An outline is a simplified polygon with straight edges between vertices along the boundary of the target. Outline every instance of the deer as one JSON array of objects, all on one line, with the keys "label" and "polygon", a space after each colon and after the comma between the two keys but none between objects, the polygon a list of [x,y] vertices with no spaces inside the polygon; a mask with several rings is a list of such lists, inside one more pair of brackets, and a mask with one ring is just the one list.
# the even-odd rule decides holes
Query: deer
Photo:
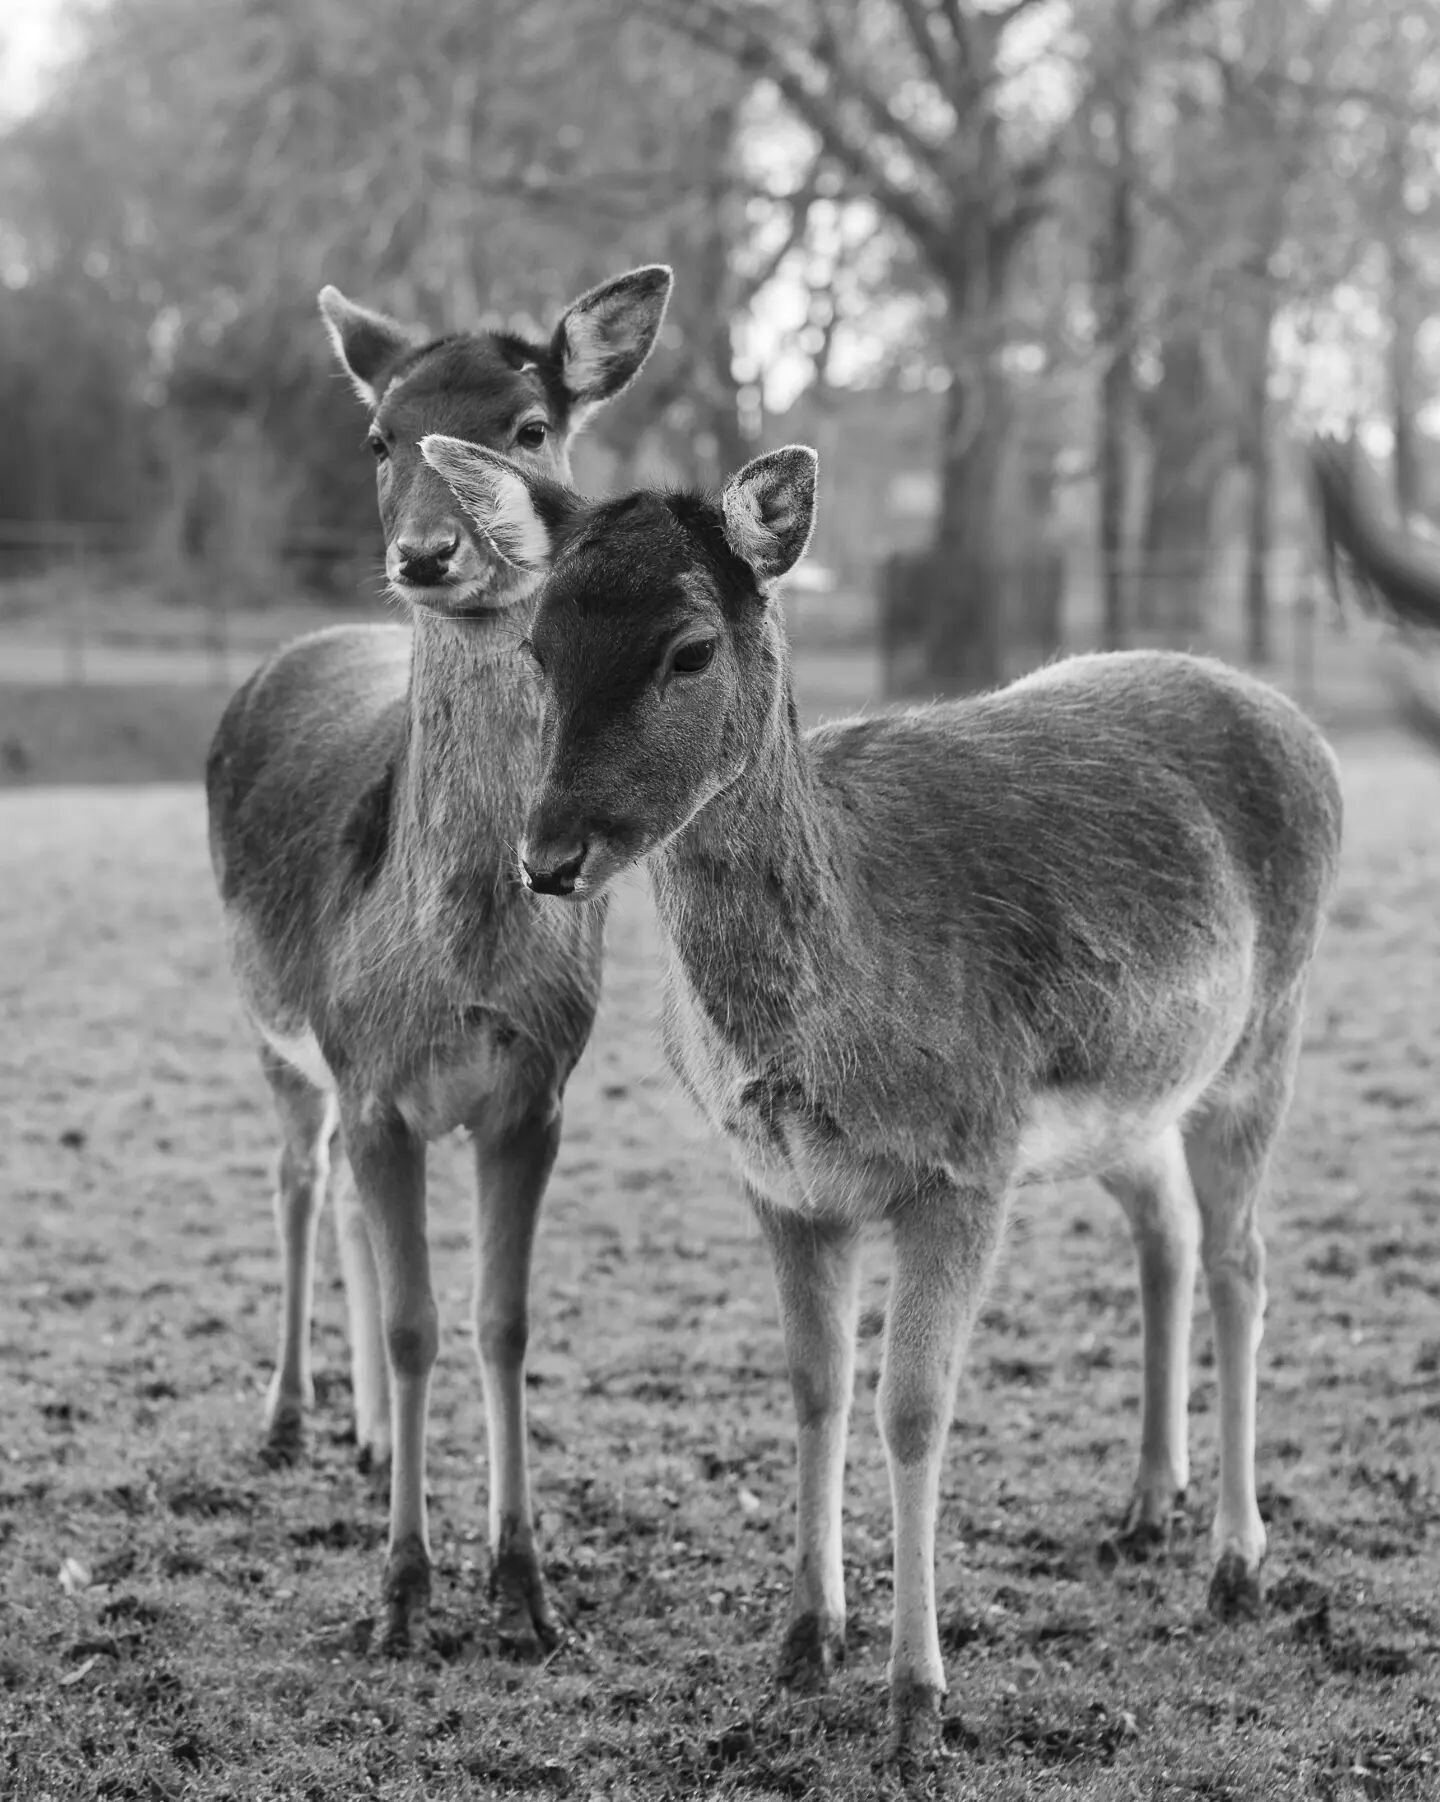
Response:
[{"label": "deer", "polygon": [[540,771],[517,850],[526,886],[586,912],[628,866],[645,861],[667,956],[662,1041],[679,1082],[730,1148],[772,1259],[797,1423],[796,1557],[777,1677],[801,1690],[821,1688],[845,1653],[841,1498],[856,1337],[858,1252],[865,1227],[887,1224],[894,1251],[877,1405],[893,1500],[893,1618],[886,1757],[902,1762],[934,1748],[947,1684],[935,1616],[935,1541],[940,1470],[961,1362],[1017,1188],[1094,1175],[1128,1215],[1138,1256],[1144,1345],[1141,1453],[1120,1536],[1136,1554],[1163,1544],[1187,1480],[1188,1351],[1198,1252],[1214,1312],[1221,1463],[1208,1603],[1224,1619],[1256,1615],[1266,1535],[1254,1492],[1256,1365],[1266,1295],[1258,1197],[1294,1081],[1306,985],[1335,879],[1343,819],[1337,761],[1318,729],[1278,691],[1217,662],[1175,652],[1075,655],[984,695],[800,729],[776,586],[806,551],[815,510],[816,454],[797,445],[752,460],[716,496],[647,490],[593,504],[537,471],[440,435],[420,447],[501,556],[544,579],[528,632],[542,695]]},{"label": "deer", "polygon": [[498,329],[435,337],[323,288],[318,303],[337,358],[368,413],[389,591],[410,619],[321,629],[278,651],[231,698],[211,744],[206,771],[210,846],[231,965],[274,1104],[281,1139],[275,1209],[283,1266],[278,1358],[266,1398],[264,1455],[273,1464],[299,1457],[314,1393],[310,1344],[316,1234],[338,1132],[351,1179],[336,1186],[336,1225],[348,1311],[357,1463],[390,1490],[381,1650],[405,1653],[430,1601],[431,1573],[425,1482],[426,1412],[439,1333],[426,1234],[426,1145],[459,1127],[471,1134],[476,1175],[474,1327],[488,1435],[490,1585],[501,1647],[524,1658],[542,1655],[560,1634],[537,1557],[528,1463],[524,1373],[532,1250],[541,1203],[560,1142],[564,1088],[590,1036],[600,991],[604,911],[539,910],[515,877],[512,850],[538,769],[538,685],[520,648],[538,581],[494,556],[417,450],[423,435],[441,428],[502,449],[539,474],[567,479],[573,434],[638,376],[662,325],[673,277],[659,264],[617,276],[575,299],[544,343]]}]

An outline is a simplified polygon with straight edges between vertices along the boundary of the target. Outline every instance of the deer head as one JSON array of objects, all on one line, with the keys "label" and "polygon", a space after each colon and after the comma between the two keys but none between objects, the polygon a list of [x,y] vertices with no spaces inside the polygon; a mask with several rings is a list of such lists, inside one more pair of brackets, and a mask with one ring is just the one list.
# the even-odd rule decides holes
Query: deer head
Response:
[{"label": "deer head", "polygon": [[536,891],[581,899],[594,895],[615,875],[674,836],[737,777],[777,724],[785,655],[772,587],[802,556],[813,526],[816,456],[806,447],[790,447],[755,459],[730,480],[719,498],[647,491],[593,506],[533,469],[468,444],[431,436],[421,442],[422,455],[444,477],[499,556],[532,578],[545,578],[528,641],[543,687],[543,776],[531,807],[521,847],[522,878]]},{"label": "deer head", "polygon": [[350,301],[332,286],[320,291],[319,305],[337,356],[370,415],[368,445],[377,465],[377,494],[386,543],[386,576],[396,597],[443,614],[462,615],[510,604],[535,584],[532,576],[494,556],[444,484],[419,455],[418,441],[428,433],[446,434],[501,450],[534,474],[569,479],[569,443],[586,419],[630,384],[643,366],[663,320],[673,278],[667,266],[647,266],[612,279],[581,296],[564,312],[547,343],[538,343],[504,332],[482,331],[435,338]]}]

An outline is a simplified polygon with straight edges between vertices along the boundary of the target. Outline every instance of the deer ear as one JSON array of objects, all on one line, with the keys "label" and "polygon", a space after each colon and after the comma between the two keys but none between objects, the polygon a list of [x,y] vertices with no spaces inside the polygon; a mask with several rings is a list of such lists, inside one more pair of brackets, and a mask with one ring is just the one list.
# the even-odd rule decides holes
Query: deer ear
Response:
[{"label": "deer ear", "polygon": [[575,300],[562,317],[552,338],[552,351],[560,366],[563,384],[579,419],[622,392],[638,374],[649,355],[665,315],[673,279],[669,266],[646,266],[606,281]]},{"label": "deer ear", "polygon": [[543,573],[550,566],[554,533],[574,499],[567,490],[534,477],[505,458],[482,447],[444,435],[431,434],[421,438],[419,447],[426,462],[440,475],[503,561],[526,572]]},{"label": "deer ear", "polygon": [[753,570],[762,584],[783,576],[800,560],[809,542],[814,521],[817,454],[806,446],[791,446],[765,454],[749,463],[726,483],[721,499],[725,538],[731,550]]},{"label": "deer ear", "polygon": [[351,302],[334,286],[325,286],[319,293],[318,304],[336,355],[363,404],[373,407],[379,398],[379,376],[402,355],[422,343],[421,335],[400,325],[394,319]]}]

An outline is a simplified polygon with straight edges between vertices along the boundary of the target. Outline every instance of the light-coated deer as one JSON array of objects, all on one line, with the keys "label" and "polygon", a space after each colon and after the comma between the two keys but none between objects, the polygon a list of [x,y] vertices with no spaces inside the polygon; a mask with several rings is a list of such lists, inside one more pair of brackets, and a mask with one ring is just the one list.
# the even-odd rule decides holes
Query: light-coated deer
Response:
[{"label": "light-coated deer", "polygon": [[721,498],[645,492],[596,506],[483,450],[429,437],[421,447],[500,552],[523,570],[548,573],[529,634],[543,686],[543,770],[520,844],[524,877],[534,890],[591,904],[622,868],[647,857],[669,954],[666,1048],[683,1085],[730,1144],[772,1251],[798,1420],[798,1553],[781,1677],[818,1684],[844,1651],[840,1508],[862,1227],[888,1221],[895,1257],[878,1402],[895,1510],[890,1750],[899,1756],[931,1737],[945,1686],[933,1592],[939,1471],[960,1363],[1016,1185],[1095,1174],[1128,1213],[1138,1253],[1145,1341],[1140,1467],[1122,1530],[1136,1544],[1162,1539],[1187,1476],[1188,1341],[1198,1245],[1214,1311],[1221,1432],[1211,1605],[1223,1616],[1256,1611],[1265,1535],[1254,1492],[1255,1363],[1264,1299],[1258,1192],[1292,1087],[1305,989],[1338,859],[1342,808],[1334,758],[1316,728],[1278,692],[1217,663],[1172,653],[1077,656],[984,697],[800,731],[774,585],[802,555],[812,528],[815,456],[801,447],[762,456],[730,480]]},{"label": "light-coated deer", "polygon": [[319,302],[337,353],[368,410],[391,592],[411,610],[411,625],[346,626],[309,635],[280,652],[236,692],[216,733],[207,768],[211,847],[236,980],[259,1043],[283,1135],[276,1211],[285,1269],[279,1355],[265,1413],[272,1459],[295,1457],[312,1391],[309,1342],[315,1235],[337,1124],[353,1181],[337,1187],[337,1220],[350,1323],[356,1433],[362,1467],[391,1468],[384,1646],[402,1651],[430,1591],[424,1456],[427,1393],[438,1337],[426,1234],[425,1143],[462,1125],[472,1134],[477,1175],[475,1328],[488,1425],[492,1578],[501,1641],[529,1656],[556,1637],[535,1551],[526,1449],[524,1378],[530,1261],[539,1208],[560,1139],[562,1092],[590,1034],[600,986],[603,911],[539,909],[514,876],[514,847],[538,769],[538,689],[521,645],[537,580],[492,555],[417,451],[421,435],[441,429],[510,451],[537,472],[567,478],[569,440],[587,415],[626,388],[646,360],[667,307],[671,271],[657,265],[613,279],[572,303],[546,344],[488,331],[431,339],[325,289]]}]

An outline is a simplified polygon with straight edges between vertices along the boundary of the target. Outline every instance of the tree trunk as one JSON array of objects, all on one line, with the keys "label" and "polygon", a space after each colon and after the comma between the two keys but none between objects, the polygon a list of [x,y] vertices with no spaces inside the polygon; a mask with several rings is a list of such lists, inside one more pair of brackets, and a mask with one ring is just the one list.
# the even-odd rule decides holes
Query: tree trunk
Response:
[{"label": "tree trunk", "polygon": [[[1415,422],[1416,402],[1417,339],[1423,315],[1417,300],[1417,284],[1407,256],[1399,241],[1389,244],[1390,306],[1389,397],[1393,438],[1393,475],[1395,498],[1402,520],[1409,520],[1420,506]],[[1391,229],[1398,233],[1403,227],[1398,223]]]},{"label": "tree trunk", "polygon": [[942,450],[939,512],[926,575],[929,653],[927,674],[938,691],[960,694],[994,684],[1004,676],[1004,624],[1009,576],[996,531],[1000,484],[1012,423],[1007,385],[1001,371],[990,362],[969,369],[957,358],[947,406],[945,443]]},{"label": "tree trunk", "polygon": [[1152,452],[1150,489],[1142,543],[1144,565],[1139,586],[1137,616],[1143,626],[1179,641],[1200,635],[1206,625],[1214,506],[1225,462],[1228,434],[1215,420],[1198,325],[1185,327],[1165,345],[1162,380],[1147,398],[1146,424]]},{"label": "tree trunk", "polygon": [[1277,242],[1282,221],[1278,204],[1266,210],[1264,243],[1252,260],[1247,296],[1233,309],[1245,334],[1239,345],[1245,377],[1245,398],[1240,430],[1240,450],[1249,478],[1247,513],[1244,606],[1246,655],[1250,665],[1268,665],[1273,653],[1271,603],[1268,579],[1272,548],[1273,454],[1269,382],[1276,293],[1270,274],[1271,247]]},{"label": "tree trunk", "polygon": [[1126,592],[1125,548],[1128,462],[1127,431],[1132,401],[1131,357],[1134,339],[1133,270],[1134,255],[1133,176],[1131,130],[1132,99],[1124,73],[1117,76],[1114,102],[1106,108],[1110,124],[1110,166],[1105,170],[1107,210],[1094,251],[1094,280],[1100,324],[1100,347],[1104,363],[1100,389],[1098,463],[1099,546],[1103,600],[1102,643],[1106,649],[1121,649],[1127,641],[1129,608]]},{"label": "tree trunk", "polygon": [[1269,430],[1268,359],[1264,372],[1254,386],[1247,425],[1249,478],[1245,594],[1246,658],[1252,666],[1269,664],[1272,654],[1271,612],[1268,576],[1272,539],[1272,459]]}]

